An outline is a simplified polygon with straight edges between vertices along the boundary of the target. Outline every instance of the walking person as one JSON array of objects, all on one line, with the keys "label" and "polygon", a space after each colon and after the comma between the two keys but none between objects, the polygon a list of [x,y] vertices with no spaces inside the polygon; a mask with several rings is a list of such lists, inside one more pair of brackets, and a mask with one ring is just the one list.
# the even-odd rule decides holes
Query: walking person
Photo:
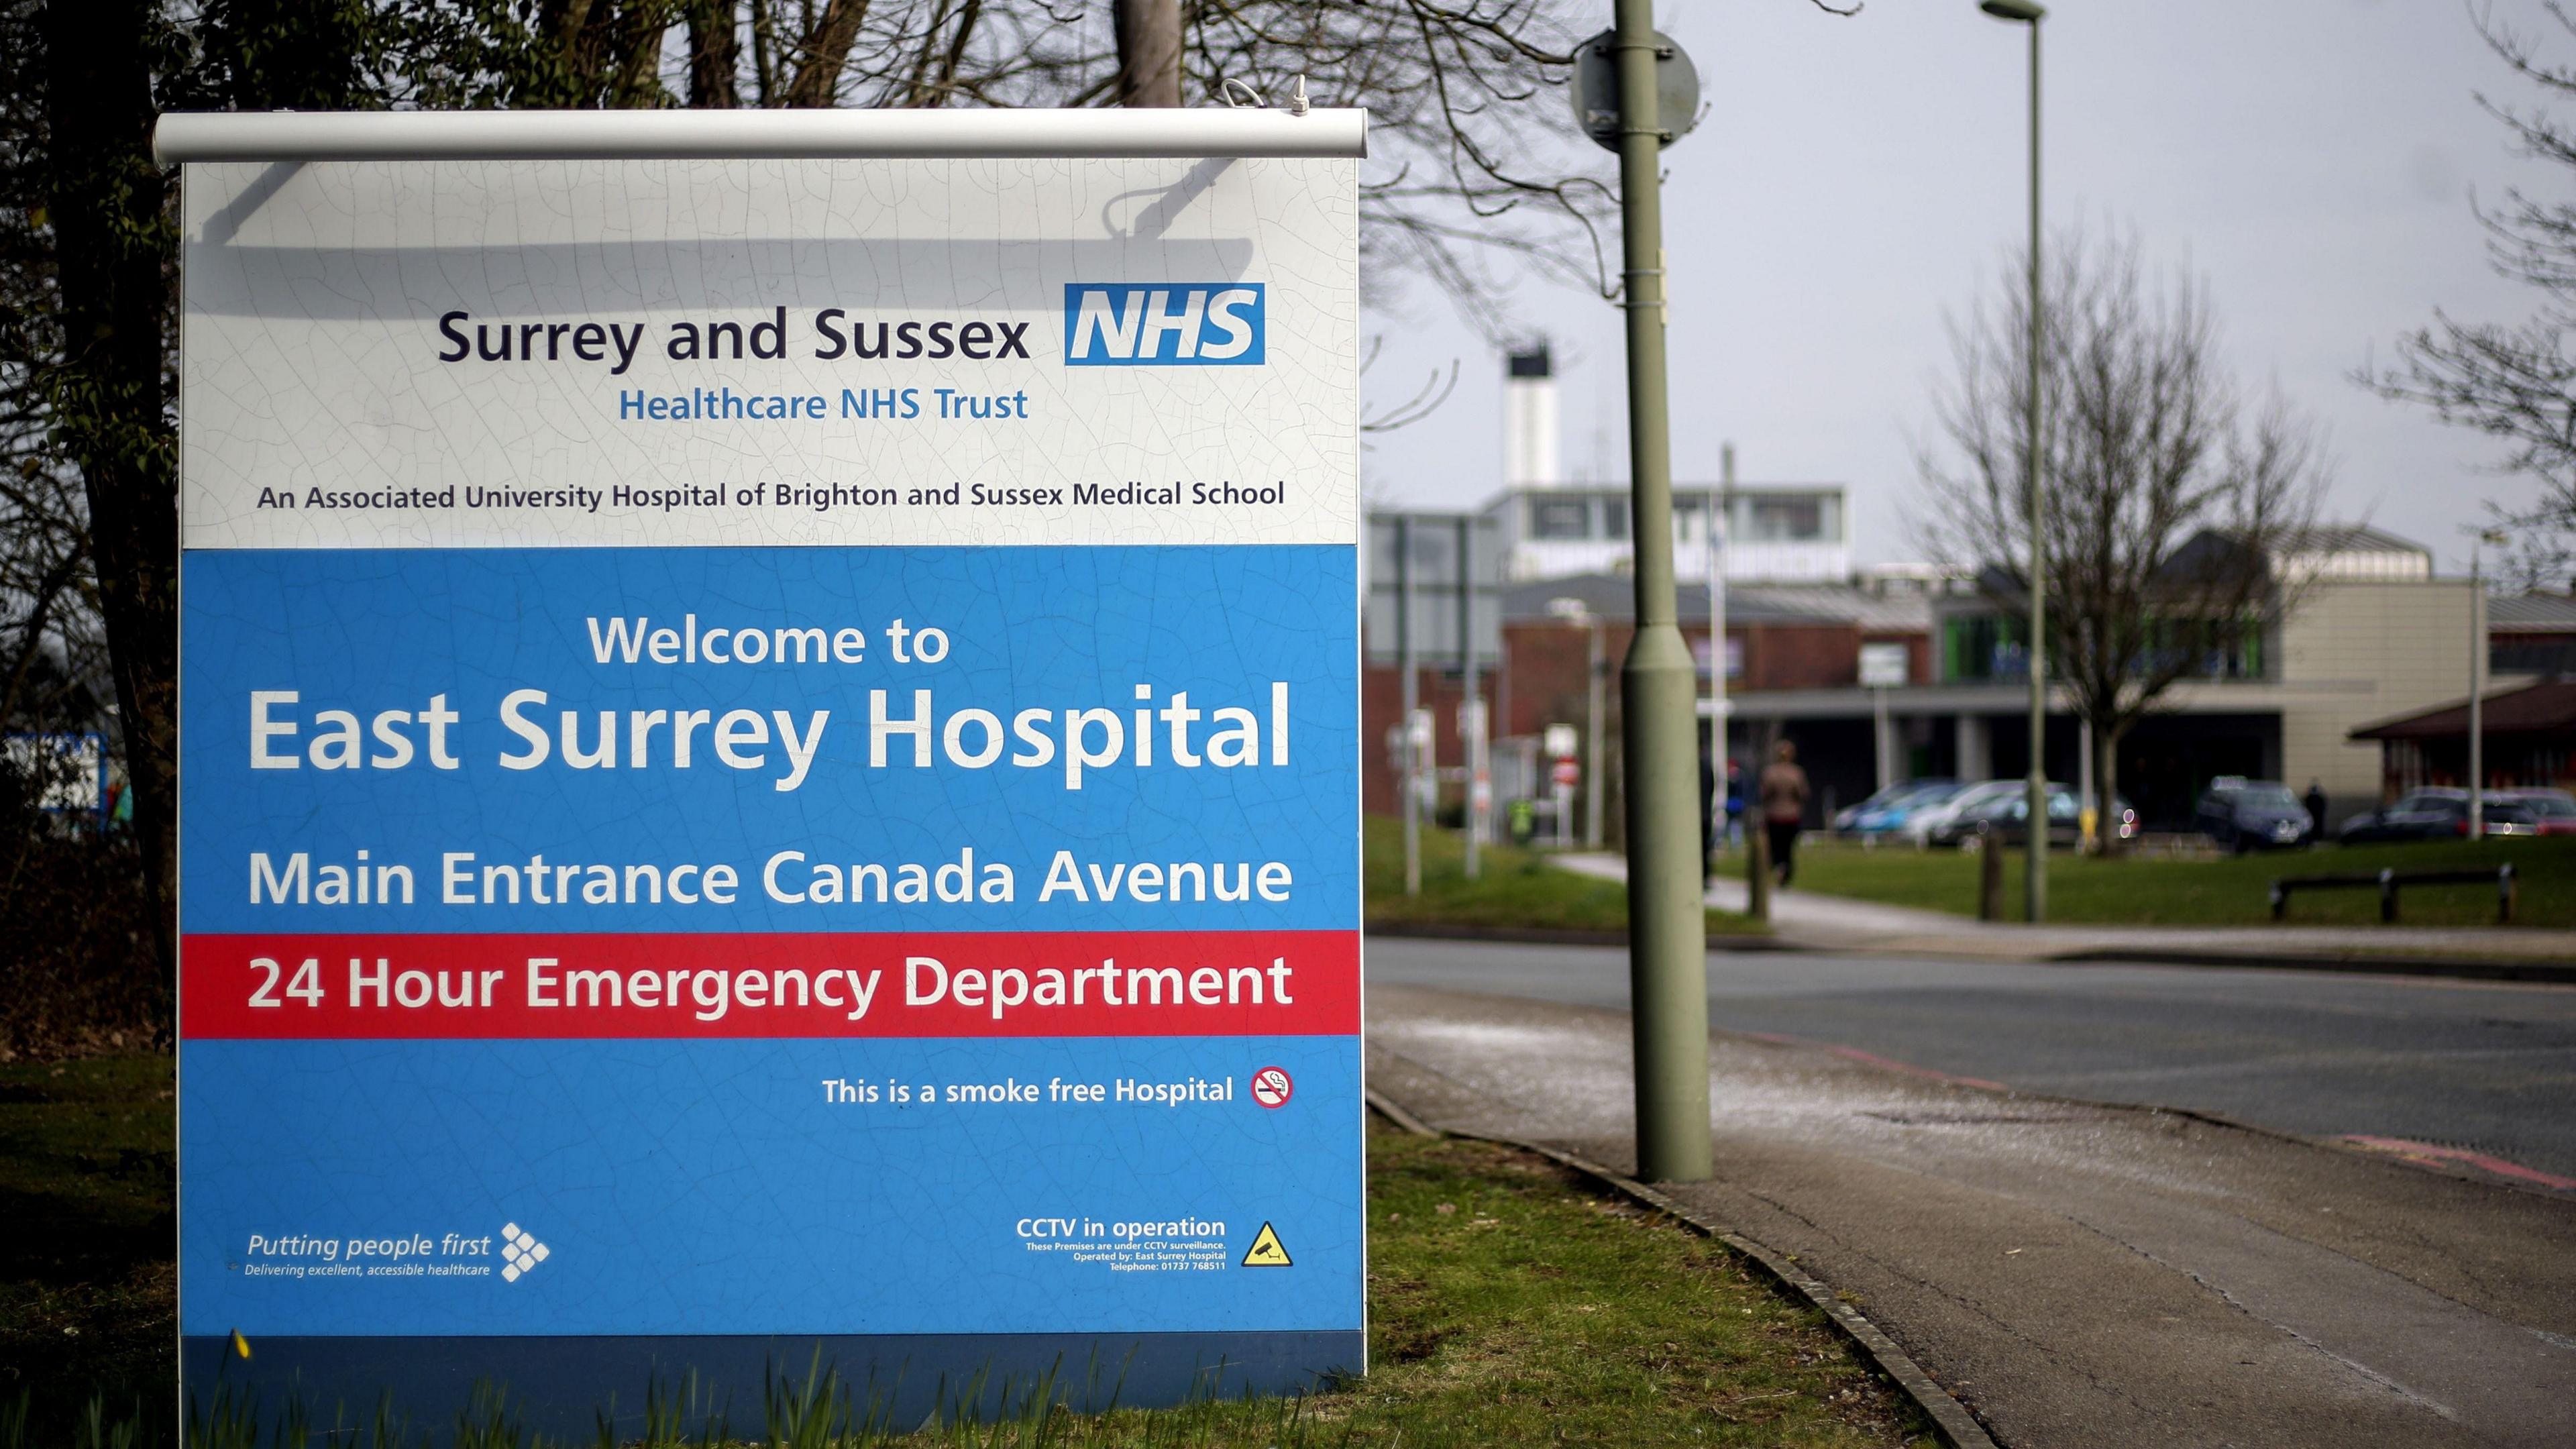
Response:
[{"label": "walking person", "polygon": [[1796,753],[1794,742],[1783,739],[1774,746],[1774,761],[1761,772],[1758,791],[1770,852],[1772,870],[1780,887],[1788,887],[1794,874],[1794,851],[1811,789],[1805,772],[1795,763]]},{"label": "walking person", "polygon": [[2321,842],[2326,825],[2328,801],[2319,781],[2313,777],[2301,802],[2311,818],[2313,840]]},{"label": "walking person", "polygon": [[1742,763],[1730,755],[1725,766],[1725,788],[1726,848],[1733,850],[1744,848],[1743,819],[1746,809],[1745,781]]}]

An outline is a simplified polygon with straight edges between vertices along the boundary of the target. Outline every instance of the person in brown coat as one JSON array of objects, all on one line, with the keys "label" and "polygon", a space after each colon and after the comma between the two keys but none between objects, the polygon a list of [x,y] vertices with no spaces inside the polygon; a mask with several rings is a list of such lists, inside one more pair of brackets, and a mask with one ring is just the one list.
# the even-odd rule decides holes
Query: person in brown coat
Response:
[{"label": "person in brown coat", "polygon": [[1774,761],[1763,770],[1759,782],[1759,799],[1767,834],[1772,869],[1780,886],[1788,886],[1794,874],[1794,852],[1810,790],[1806,774],[1795,762],[1796,751],[1793,743],[1784,739],[1774,746]]}]

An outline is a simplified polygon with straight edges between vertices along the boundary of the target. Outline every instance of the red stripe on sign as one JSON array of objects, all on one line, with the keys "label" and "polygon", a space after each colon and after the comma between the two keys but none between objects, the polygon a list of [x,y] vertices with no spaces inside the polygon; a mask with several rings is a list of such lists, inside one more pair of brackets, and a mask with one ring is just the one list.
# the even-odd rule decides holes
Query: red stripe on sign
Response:
[{"label": "red stripe on sign", "polygon": [[374,935],[189,935],[182,940],[182,1036],[191,1039],[776,1038],[1325,1035],[1359,1030],[1359,934],[1329,931],[1187,933]]}]

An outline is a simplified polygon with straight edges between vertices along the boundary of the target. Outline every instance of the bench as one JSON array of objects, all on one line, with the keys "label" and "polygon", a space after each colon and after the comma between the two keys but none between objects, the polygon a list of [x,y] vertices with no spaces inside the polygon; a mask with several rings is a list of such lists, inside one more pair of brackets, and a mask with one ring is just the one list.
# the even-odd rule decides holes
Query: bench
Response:
[{"label": "bench", "polygon": [[2401,887],[2413,885],[2482,884],[2492,881],[2498,889],[2498,924],[2510,924],[2514,918],[2517,892],[2515,868],[2508,862],[2489,870],[2405,871],[2386,869],[2375,872],[2275,878],[2270,887],[2271,918],[2275,921],[2285,920],[2291,894],[2295,891],[2352,888],[2375,888],[2379,891],[2380,919],[2385,924],[2399,921],[2398,895]]}]

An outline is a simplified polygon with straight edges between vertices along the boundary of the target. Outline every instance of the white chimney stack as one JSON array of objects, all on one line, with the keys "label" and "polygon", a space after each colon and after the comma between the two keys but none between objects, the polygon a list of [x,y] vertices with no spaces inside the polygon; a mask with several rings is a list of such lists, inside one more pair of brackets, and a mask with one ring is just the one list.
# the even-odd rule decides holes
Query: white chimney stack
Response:
[{"label": "white chimney stack", "polygon": [[1504,415],[1505,438],[1504,483],[1509,488],[1555,485],[1561,481],[1559,406],[1548,347],[1544,342],[1508,354]]}]

